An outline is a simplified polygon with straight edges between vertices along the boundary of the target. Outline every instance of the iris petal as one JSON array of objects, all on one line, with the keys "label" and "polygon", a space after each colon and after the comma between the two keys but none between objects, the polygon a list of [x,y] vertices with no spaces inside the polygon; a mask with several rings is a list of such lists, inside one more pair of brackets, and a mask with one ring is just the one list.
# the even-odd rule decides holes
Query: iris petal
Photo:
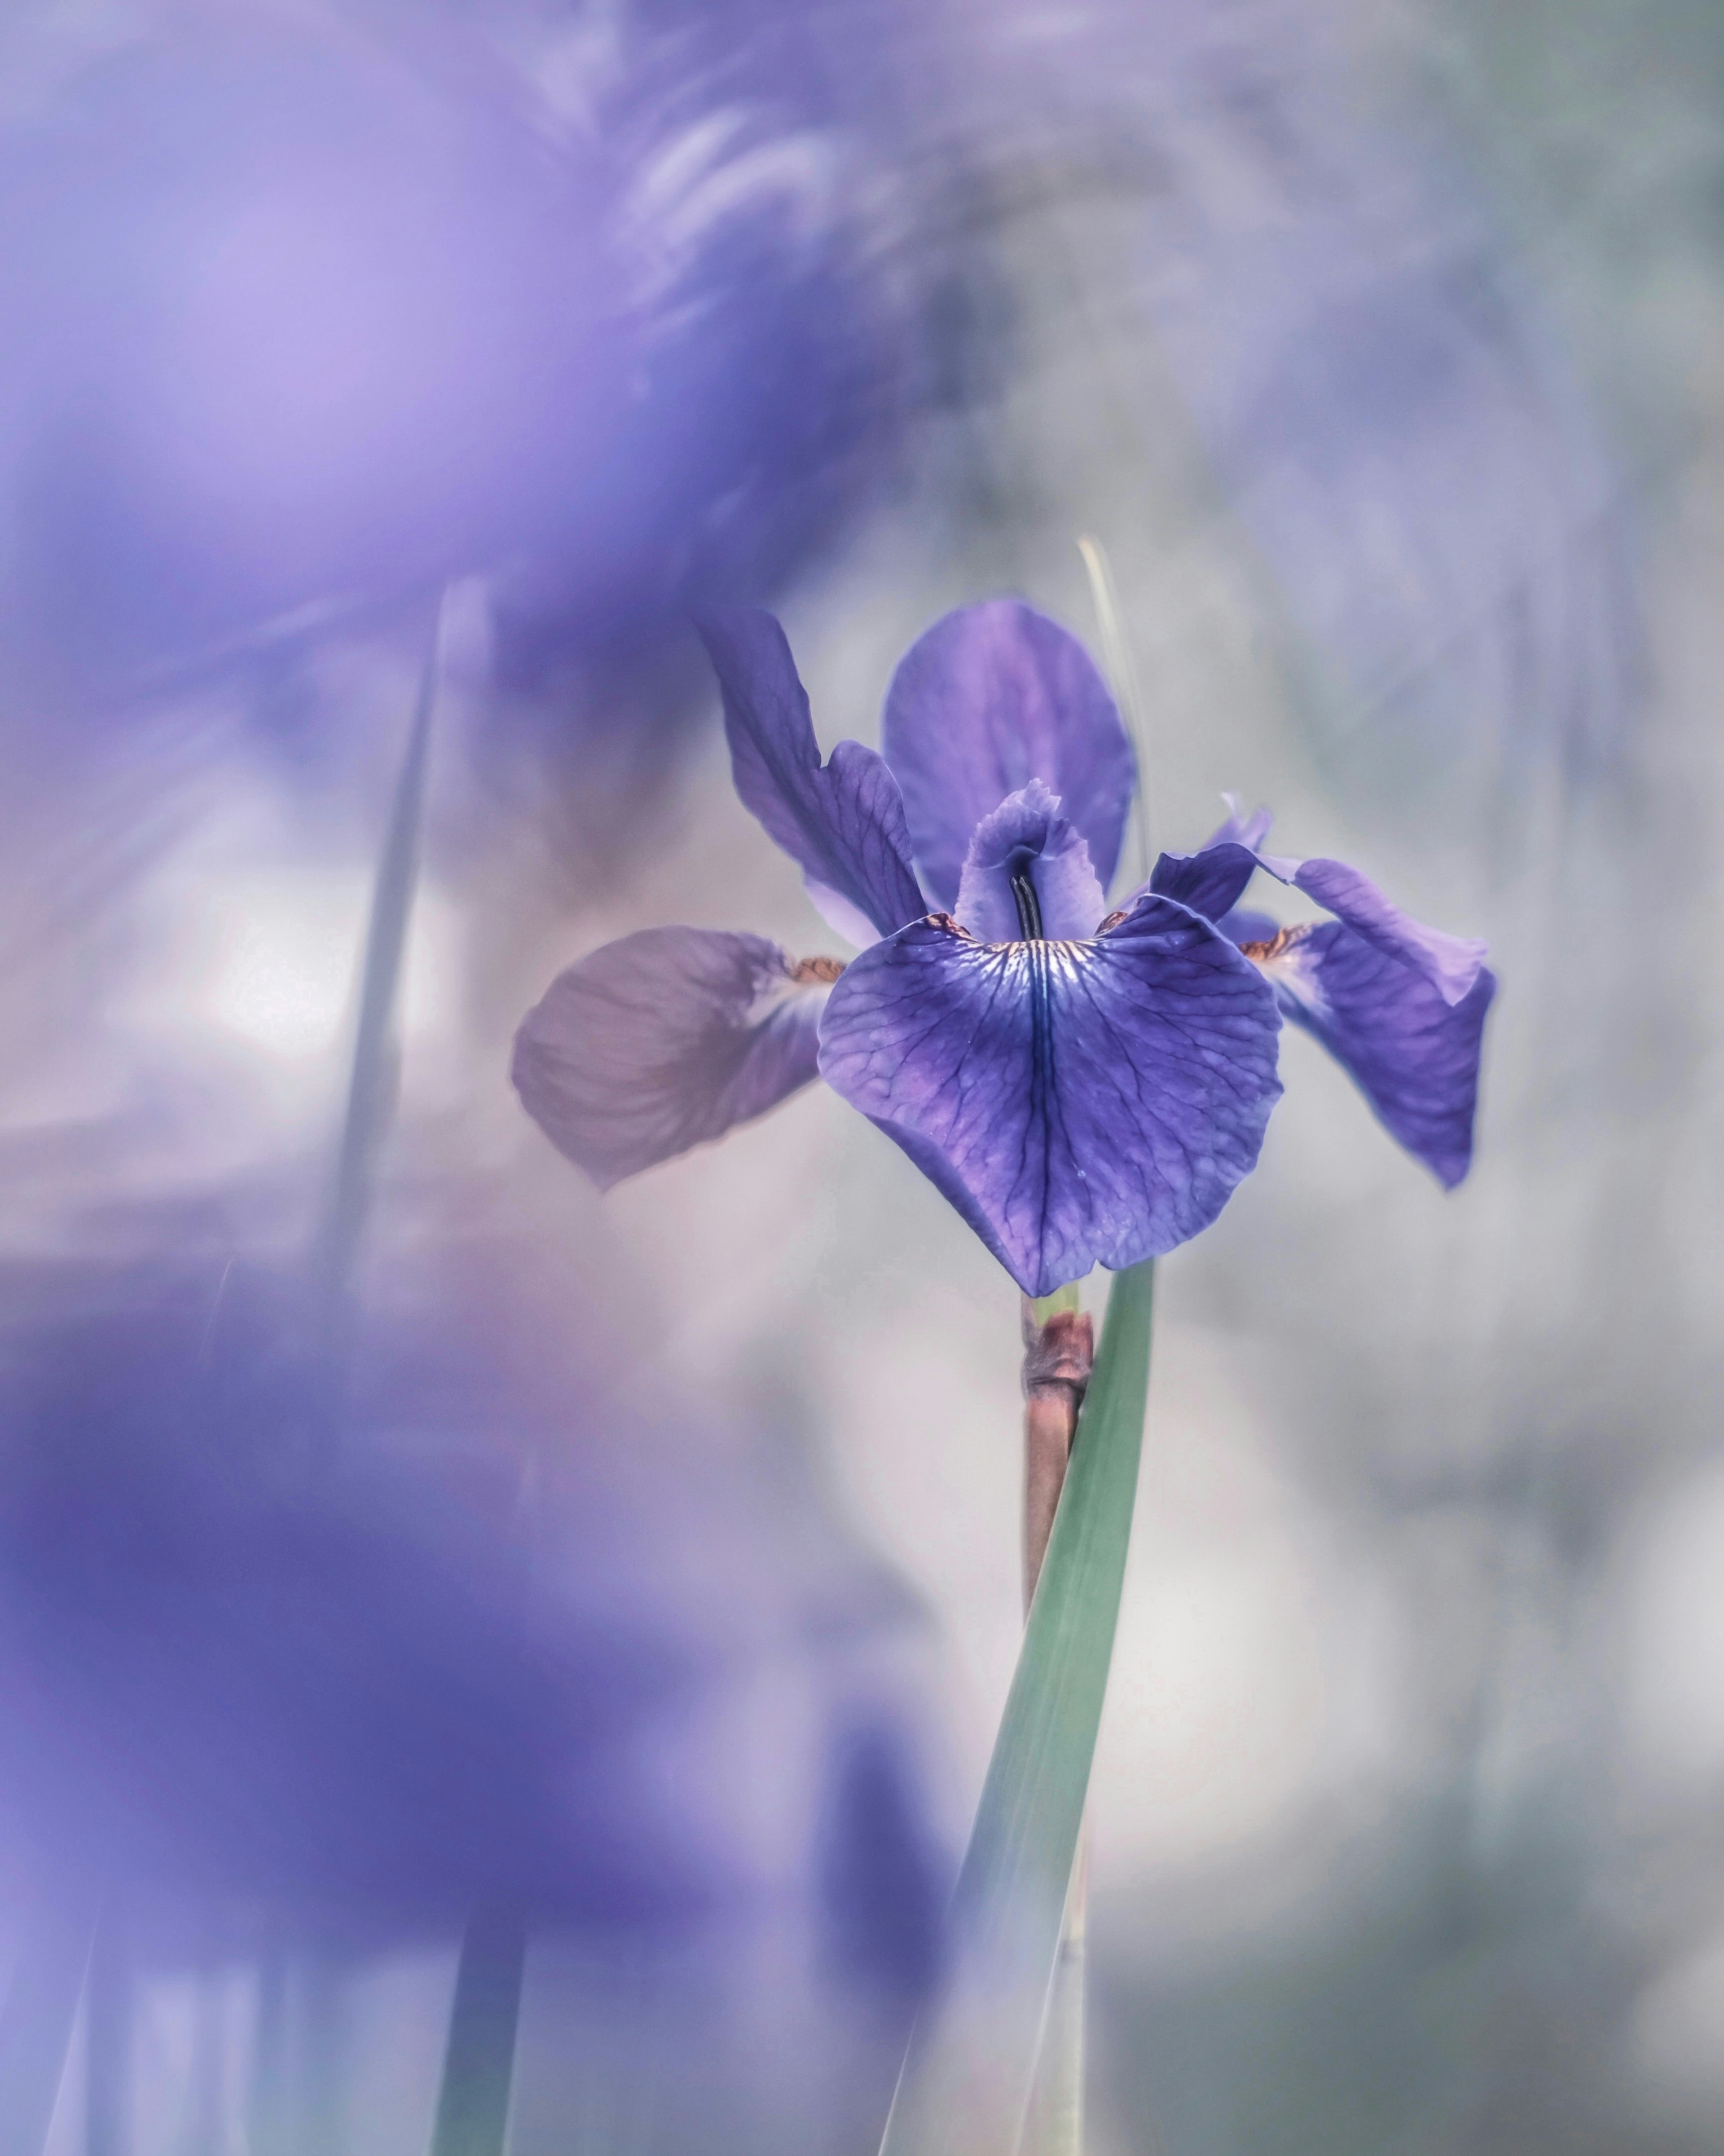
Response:
[{"label": "iris petal", "polygon": [[884,752],[900,784],[916,859],[941,906],[953,906],[972,832],[1006,798],[1039,778],[1060,798],[1064,814],[1087,844],[1093,867],[1104,889],[1113,875],[1136,777],[1133,753],[1120,716],[1093,662],[1077,639],[1052,620],[1021,602],[1002,598],[950,613],[921,637],[900,664],[887,693],[881,733]]},{"label": "iris petal", "polygon": [[1307,894],[1374,947],[1411,967],[1427,980],[1447,1004],[1457,1005],[1470,993],[1487,957],[1487,944],[1431,928],[1395,906],[1371,880],[1344,863],[1320,856],[1302,860],[1265,855],[1260,849],[1271,823],[1269,811],[1261,808],[1248,819],[1240,814],[1235,798],[1229,795],[1229,819],[1196,855],[1161,856],[1147,888],[1172,897],[1216,921],[1237,906],[1255,866]]},{"label": "iris petal", "polygon": [[1481,941],[1458,937],[1424,925],[1393,905],[1368,878],[1344,863],[1321,857],[1295,861],[1258,854],[1259,865],[1282,881],[1291,884],[1334,914],[1364,941],[1422,974],[1447,1005],[1457,1005],[1470,993],[1484,968],[1488,947]]},{"label": "iris petal", "polygon": [[817,1076],[818,1021],[837,963],[817,960],[798,968],[774,943],[751,936],[670,927],[639,932],[603,947],[561,973],[516,1032],[511,1077],[526,1108],[554,1143],[603,1189],[761,1114]]},{"label": "iris petal", "polygon": [[910,862],[910,842],[898,783],[880,754],[853,742],[841,742],[823,765],[805,694],[782,628],[772,615],[747,608],[707,616],[697,624],[719,677],[735,783],[739,796],[777,844],[803,866],[812,898],[841,932],[863,942],[895,930],[926,911]]},{"label": "iris petal", "polygon": [[951,1199],[1029,1294],[1042,1295],[1102,1264],[1117,1268],[1173,1247],[1208,1225],[1256,1159],[1274,1100],[1279,1014],[1267,983],[1223,936],[1184,908],[1152,896],[1094,942],[978,942],[940,917],[913,924],[855,960],[832,993],[821,1023],[820,1070],[830,1084],[894,1138]]},{"label": "iris petal", "polygon": [[1010,942],[1025,932],[1013,882],[1024,878],[1033,888],[1041,934],[1055,940],[1093,935],[1106,908],[1085,842],[1060,813],[1060,803],[1037,780],[1029,786],[1004,802],[977,827],[964,863],[955,911],[959,925],[984,942]]},{"label": "iris petal", "polygon": [[1257,854],[1244,844],[1224,839],[1212,842],[1197,854],[1188,855],[1160,855],[1146,889],[1172,899],[1214,922],[1233,909],[1259,865]]},{"label": "iris petal", "polygon": [[1389,1132],[1450,1188],[1462,1180],[1470,1165],[1483,1024],[1497,983],[1489,968],[1481,968],[1460,1001],[1449,1002],[1427,976],[1336,921],[1287,932],[1262,963],[1285,1016],[1318,1039],[1349,1072]]}]

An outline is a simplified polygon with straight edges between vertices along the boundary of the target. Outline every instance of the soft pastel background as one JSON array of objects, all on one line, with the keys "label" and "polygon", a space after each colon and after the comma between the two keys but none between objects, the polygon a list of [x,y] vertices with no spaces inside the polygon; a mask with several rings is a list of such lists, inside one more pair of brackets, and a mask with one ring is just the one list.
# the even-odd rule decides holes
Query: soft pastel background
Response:
[{"label": "soft pastel background", "polygon": [[[680,920],[834,948],[795,876],[735,801],[690,608],[747,598],[782,613],[825,741],[870,737],[895,656],[945,607],[1016,590],[1100,643],[1078,536],[1103,542],[1119,588],[1155,844],[1200,839],[1225,788],[1275,803],[1283,848],[1354,860],[1421,916],[1490,942],[1501,973],[1473,1178],[1445,1199],[1298,1036],[1262,1165],[1211,1232],[1164,1265],[1141,1507],[1093,1800],[1095,2156],[1629,2156],[1724,2150],[1723,1006],[1715,981],[1724,786],[1724,16],[1679,0],[819,0],[14,1],[0,20],[0,1943],[14,1958],[65,1910],[100,1906],[96,1958],[48,2143],[54,2156],[407,2156],[426,2148],[461,1922],[490,1898],[532,1913],[516,2153],[870,2150],[1013,1664],[1017,1625],[1016,1291],[890,1144],[824,1091],[600,1200],[519,1112],[505,1076],[511,1029],[560,965],[620,932]],[[332,1173],[367,894],[439,593],[445,660],[403,1013],[399,1098],[357,1268],[347,1435],[308,1466],[302,1277]]]}]

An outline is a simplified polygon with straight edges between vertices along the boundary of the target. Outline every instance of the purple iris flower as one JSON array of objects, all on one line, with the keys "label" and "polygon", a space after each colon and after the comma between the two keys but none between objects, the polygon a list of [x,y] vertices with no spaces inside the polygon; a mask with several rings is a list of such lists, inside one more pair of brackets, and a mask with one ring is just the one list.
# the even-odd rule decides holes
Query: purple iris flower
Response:
[{"label": "purple iris flower", "polygon": [[[680,927],[646,930],[603,947],[562,973],[519,1029],[512,1074],[525,1105],[556,1144],[604,1188],[761,1113],[818,1075],[872,1120],[936,1183],[1028,1294],[1042,1295],[1102,1264],[1116,1269],[1169,1250],[1207,1227],[1256,1161],[1279,1084],[1276,1041],[1283,1015],[1316,1034],[1350,1072],[1390,1132],[1452,1187],[1469,1164],[1481,1028],[1495,984],[1479,945],[1423,927],[1342,863],[1266,855],[1267,812],[1230,819],[1196,855],[1161,857],[1149,881],[1111,908],[1107,898],[1137,776],[1126,730],[1092,661],[1074,637],[1023,603],[998,599],[946,615],[905,656],[887,693],[880,752],[844,741],[823,763],[786,638],[772,616],[753,610],[708,620],[701,629],[719,675],[736,790],[772,838],[801,865],[813,901],[861,955],[795,961],[763,938]],[[1258,869],[1300,889],[1336,917],[1285,930],[1238,906]]]}]

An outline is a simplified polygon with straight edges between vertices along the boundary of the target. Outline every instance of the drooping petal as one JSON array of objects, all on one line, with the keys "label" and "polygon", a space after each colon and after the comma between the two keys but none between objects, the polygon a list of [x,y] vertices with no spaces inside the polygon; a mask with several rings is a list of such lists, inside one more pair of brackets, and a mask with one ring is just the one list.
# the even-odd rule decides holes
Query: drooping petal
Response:
[{"label": "drooping petal", "polygon": [[1229,795],[1229,817],[1203,848],[1192,855],[1161,855],[1147,888],[1167,896],[1217,922],[1236,906],[1256,867],[1306,893],[1377,948],[1415,969],[1449,1005],[1458,1004],[1471,992],[1488,954],[1485,942],[1455,937],[1423,924],[1393,905],[1368,878],[1342,862],[1319,856],[1304,860],[1267,855],[1260,850],[1272,819],[1265,808],[1242,817],[1235,797]]},{"label": "drooping petal", "polygon": [[917,862],[941,906],[954,905],[972,832],[1006,798],[1039,778],[1060,799],[1065,815],[1085,841],[1103,888],[1113,876],[1136,778],[1135,759],[1123,724],[1100,674],[1081,644],[1060,625],[1022,602],[1003,598],[957,610],[927,630],[900,661],[887,693],[881,747],[900,785]]},{"label": "drooping petal", "polygon": [[[1061,803],[1038,779],[1026,788],[1010,797],[977,827],[963,866],[955,911],[959,925],[983,942],[1008,942],[1030,932],[1054,939],[1084,938],[1094,934],[1106,906],[1085,841],[1060,812]],[[1024,916],[1024,896],[1013,894],[1014,881],[1026,889],[1039,925],[1027,927]]]},{"label": "drooping petal", "polygon": [[874,932],[887,935],[926,911],[911,865],[909,837],[897,780],[879,754],[854,742],[841,742],[823,765],[805,693],[780,624],[762,609],[744,609],[704,617],[697,625],[719,676],[736,790],[773,839],[803,868],[810,896],[842,932],[865,943]]},{"label": "drooping petal", "polygon": [[1152,896],[1095,941],[981,943],[939,916],[914,924],[855,960],[832,993],[821,1023],[820,1070],[829,1083],[894,1138],[951,1199],[1029,1294],[1042,1295],[1102,1264],[1117,1268],[1173,1247],[1207,1226],[1256,1160],[1270,1107],[1281,1090],[1275,1073],[1279,1016],[1269,986],[1228,940],[1185,909]]},{"label": "drooping petal", "polygon": [[775,944],[752,936],[670,927],[639,932],[604,947],[562,972],[516,1032],[511,1075],[524,1106],[550,1139],[603,1188],[763,1113],[816,1076],[818,1015],[839,965],[824,958],[794,965]]},{"label": "drooping petal", "polygon": [[[1388,1132],[1450,1188],[1463,1179],[1470,1164],[1483,1025],[1497,983],[1489,968],[1480,968],[1465,994],[1453,1004],[1419,971],[1336,921],[1281,932],[1267,942],[1244,942],[1246,955],[1257,957],[1285,1016],[1318,1039],[1350,1073]],[[1229,925],[1237,932],[1250,918],[1237,915]]]},{"label": "drooping petal", "polygon": [[1320,856],[1300,860],[1257,854],[1258,865],[1279,880],[1298,888],[1335,915],[1368,943],[1411,968],[1429,981],[1446,1004],[1458,1005],[1471,991],[1483,968],[1488,947],[1483,941],[1458,937],[1422,924],[1393,905],[1368,878],[1345,864]]}]

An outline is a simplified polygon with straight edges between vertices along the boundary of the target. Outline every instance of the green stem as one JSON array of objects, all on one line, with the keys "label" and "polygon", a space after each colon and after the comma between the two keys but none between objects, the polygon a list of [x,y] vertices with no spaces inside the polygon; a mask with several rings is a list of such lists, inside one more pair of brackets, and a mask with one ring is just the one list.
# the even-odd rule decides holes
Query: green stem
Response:
[{"label": "green stem", "polygon": [[91,1950],[98,1915],[97,1897],[74,1892],[54,1897],[37,1912],[25,1933],[0,2013],[0,2148],[9,2156],[39,2156],[53,2121]]},{"label": "green stem", "polygon": [[1117,1275],[1071,1460],[951,1913],[951,1979],[913,2034],[882,2143],[881,2156],[1014,2156],[1020,2144],[1060,1953],[1122,1589],[1144,1424],[1152,1304],[1152,1263]]},{"label": "green stem", "polygon": [[506,2132],[525,1964],[526,1928],[518,1912],[495,1909],[474,1914],[463,1939],[430,2156],[502,2156]]},{"label": "green stem", "polygon": [[[1093,1346],[1075,1283],[1029,1303],[1024,1329],[1026,1611],[1033,1598],[1049,1531],[1063,1491],[1081,1403],[1093,1373]],[[1082,2156],[1085,2061],[1087,1864],[1081,1843],[1070,1883],[1031,2099],[1018,2156]]]},{"label": "green stem", "polygon": [[1075,1866],[1029,2112],[1018,2156],[1080,2156],[1083,2149],[1086,2061],[1087,1930],[1087,1838],[1085,1835]]},{"label": "green stem", "polygon": [[97,1929],[85,1988],[85,2156],[129,2156],[132,2146],[131,2125],[134,1976],[127,1930],[118,1897],[110,1896]]},{"label": "green stem", "polygon": [[1103,543],[1095,535],[1082,535],[1076,542],[1086,572],[1101,633],[1104,660],[1115,696],[1120,706],[1138,767],[1138,780],[1132,796],[1131,817],[1137,860],[1136,883],[1149,878],[1152,860],[1146,783],[1147,739],[1142,698],[1124,627],[1111,562]]},{"label": "green stem", "polygon": [[313,1355],[323,1396],[319,1450],[334,1450],[351,1327],[350,1281],[370,1206],[377,1158],[394,1112],[399,1076],[398,1010],[406,949],[417,884],[432,732],[439,686],[444,609],[440,608],[421,679],[372,891],[345,1112],[332,1183],[316,1242],[313,1265]]}]

